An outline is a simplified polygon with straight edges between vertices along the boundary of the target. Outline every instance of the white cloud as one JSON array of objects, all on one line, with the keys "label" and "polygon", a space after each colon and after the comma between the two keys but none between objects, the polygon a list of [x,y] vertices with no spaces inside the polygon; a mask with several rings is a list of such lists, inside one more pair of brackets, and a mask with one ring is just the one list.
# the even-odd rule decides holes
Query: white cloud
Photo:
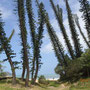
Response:
[{"label": "white cloud", "polygon": [[48,43],[48,44],[44,46],[41,50],[42,53],[52,53],[54,51],[52,50],[53,48],[51,43]]},{"label": "white cloud", "polygon": [[51,24],[55,30],[55,31],[60,30],[59,26],[58,25],[57,20],[55,18],[51,20]]},{"label": "white cloud", "polygon": [[2,17],[3,19],[7,19],[11,17],[12,13],[11,11],[4,7],[0,5],[0,12],[2,13]]}]

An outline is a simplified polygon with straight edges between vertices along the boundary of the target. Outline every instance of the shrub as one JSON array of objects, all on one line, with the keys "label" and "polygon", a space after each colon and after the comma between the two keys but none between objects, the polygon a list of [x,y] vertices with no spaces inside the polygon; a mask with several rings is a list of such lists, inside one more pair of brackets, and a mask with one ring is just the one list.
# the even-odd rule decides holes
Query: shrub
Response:
[{"label": "shrub", "polygon": [[44,75],[41,75],[38,80],[39,83],[42,84],[48,84],[48,83]]},{"label": "shrub", "polygon": [[85,77],[89,77],[90,75],[90,49],[86,50],[81,56],[82,57],[77,58],[74,60],[67,60],[70,62],[66,62],[69,64],[66,66],[60,66],[60,65],[59,63],[55,69],[55,72],[60,75],[60,80],[69,80],[67,81],[71,80],[69,81],[75,81],[82,77],[82,78]]}]

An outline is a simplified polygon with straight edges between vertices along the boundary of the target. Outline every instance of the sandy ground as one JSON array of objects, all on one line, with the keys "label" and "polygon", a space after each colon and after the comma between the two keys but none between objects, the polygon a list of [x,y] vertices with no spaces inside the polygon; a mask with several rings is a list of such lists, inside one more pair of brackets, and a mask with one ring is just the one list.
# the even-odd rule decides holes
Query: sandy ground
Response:
[{"label": "sandy ground", "polygon": [[68,90],[69,90],[69,87],[71,86],[66,86],[63,84],[62,83],[59,87],[55,87],[51,86],[45,89],[46,88],[41,88],[36,86],[31,88],[31,89],[30,88],[26,90]]},{"label": "sandy ground", "polygon": [[[48,80],[52,81],[56,81],[60,78],[56,78],[52,79],[53,78],[49,79],[45,79]],[[38,80],[35,81],[38,82]]]},{"label": "sandy ground", "polygon": [[71,86],[66,86],[63,84],[62,84],[58,87],[49,87],[49,90],[69,90],[69,87]]}]

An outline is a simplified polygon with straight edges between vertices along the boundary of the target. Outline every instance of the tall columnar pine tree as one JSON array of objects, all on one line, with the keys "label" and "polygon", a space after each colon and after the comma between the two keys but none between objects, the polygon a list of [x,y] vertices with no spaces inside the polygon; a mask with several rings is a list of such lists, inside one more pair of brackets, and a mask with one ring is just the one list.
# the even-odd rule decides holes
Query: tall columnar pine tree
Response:
[{"label": "tall columnar pine tree", "polygon": [[0,16],[0,43],[2,47],[3,45],[3,48],[7,57],[8,58],[4,60],[6,61],[7,59],[11,67],[12,73],[12,78],[13,76],[12,83],[15,84],[16,84],[16,78],[15,69],[14,62],[12,60],[13,57],[15,57],[15,52],[14,54],[12,48],[11,50],[11,45],[10,45],[5,33],[4,29],[3,28],[4,25],[1,18],[1,13]]},{"label": "tall columnar pine tree", "polygon": [[25,86],[28,86],[29,84],[29,71],[30,73],[29,66],[29,54],[28,56],[29,53],[27,39],[27,32],[25,24],[25,15],[24,4],[24,0],[17,0],[18,12],[19,20],[20,28],[20,32],[22,43],[21,41],[22,48],[22,52],[21,50],[23,62],[23,74],[22,78],[24,78],[25,71],[26,69],[26,77]]},{"label": "tall columnar pine tree", "polygon": [[83,19],[84,19],[87,32],[89,40],[89,44],[90,42],[90,4],[88,0],[79,0],[81,8],[80,10],[83,14]]},{"label": "tall columnar pine tree", "polygon": [[72,46],[69,40],[68,35],[67,36],[66,30],[64,26],[63,21],[62,9],[58,7],[60,6],[58,5],[57,4],[57,9],[55,6],[52,0],[50,0],[50,2],[52,6],[52,8],[55,14],[56,18],[58,22],[58,24],[61,30],[66,44],[69,52],[70,54],[72,59],[74,59],[75,58],[74,51],[73,52]]},{"label": "tall columnar pine tree", "polygon": [[29,21],[30,31],[32,42],[33,50],[33,54],[32,69],[32,84],[35,84],[35,82],[37,78],[38,72],[41,65],[41,62],[40,57],[41,59],[40,50],[42,42],[43,33],[44,29],[44,20],[45,22],[44,17],[44,13],[43,15],[44,10],[41,2],[40,7],[40,9],[38,11],[38,21],[39,25],[37,34],[36,32],[36,29],[34,17],[32,6],[32,0],[26,0],[26,4],[28,16]]},{"label": "tall columnar pine tree", "polygon": [[26,7],[29,21],[30,32],[31,36],[32,45],[33,51],[33,55],[32,68],[32,76],[31,74],[32,81],[34,79],[34,75],[35,67],[35,51],[36,53],[35,47],[36,43],[35,45],[36,39],[36,33],[35,29],[36,29],[35,23],[33,10],[32,7],[32,0],[26,0]]},{"label": "tall columnar pine tree", "polygon": [[80,57],[82,53],[81,46],[78,36],[75,26],[72,14],[68,1],[69,0],[65,0],[66,6],[68,17],[69,24],[71,33],[72,34],[72,38],[74,45],[76,56],[76,57]]},{"label": "tall columnar pine tree", "polygon": [[51,24],[50,23],[49,18],[47,13],[46,17],[46,21],[45,19],[46,23],[46,24],[48,32],[49,35],[54,49],[56,56],[58,59],[59,63],[61,63],[61,66],[65,66],[63,65],[67,66],[67,63],[65,59],[65,55],[63,47],[56,34]]},{"label": "tall columnar pine tree", "polygon": [[80,32],[80,33],[82,36],[85,42],[88,47],[89,49],[90,47],[90,45],[85,36],[84,33],[83,33],[79,23],[79,19],[77,15],[74,15],[75,22]]},{"label": "tall columnar pine tree", "polygon": [[36,38],[36,42],[35,51],[36,49],[35,55],[36,59],[35,57],[36,61],[36,69],[34,79],[34,83],[36,81],[39,69],[41,65],[42,64],[40,58],[41,58],[40,51],[40,47],[41,49],[43,35],[44,27],[45,20],[44,13],[45,12],[44,7],[42,3],[40,3],[40,8],[38,10],[38,24],[39,22],[38,32]]}]

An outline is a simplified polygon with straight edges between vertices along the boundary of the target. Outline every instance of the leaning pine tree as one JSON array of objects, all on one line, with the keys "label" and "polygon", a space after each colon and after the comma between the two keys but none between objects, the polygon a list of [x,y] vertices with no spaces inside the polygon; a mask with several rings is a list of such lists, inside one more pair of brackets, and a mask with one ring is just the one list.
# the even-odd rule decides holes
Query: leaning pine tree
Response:
[{"label": "leaning pine tree", "polygon": [[0,43],[2,47],[3,45],[3,48],[7,57],[8,58],[4,60],[6,61],[7,59],[10,64],[12,72],[12,78],[13,76],[12,83],[15,84],[16,84],[16,78],[15,69],[14,62],[12,60],[13,57],[15,57],[15,52],[14,54],[12,49],[11,51],[11,45],[10,45],[8,40],[4,31],[3,26],[4,25],[1,18],[1,13],[0,16]]},{"label": "leaning pine tree", "polygon": [[[46,16],[46,24],[48,31],[48,33],[50,37],[52,43],[55,53],[56,56],[58,60],[58,66],[60,67],[59,70],[60,70],[59,73],[60,77],[65,77],[65,73],[62,73],[66,71],[62,68],[66,68],[68,66],[65,53],[64,52],[64,51],[63,47],[56,34],[53,28],[50,23],[48,16]],[[55,72],[57,73],[56,69]]]},{"label": "leaning pine tree", "polygon": [[25,69],[26,71],[26,79],[25,86],[27,87],[29,84],[29,71],[30,73],[29,66],[29,53],[27,39],[27,32],[25,24],[25,17],[24,4],[24,0],[17,0],[18,11],[19,21],[20,27],[19,25],[20,29],[20,34],[22,42],[21,41],[22,48],[22,52],[21,50],[23,62],[23,69],[22,78],[23,80],[25,73]]},{"label": "leaning pine tree", "polygon": [[[49,35],[54,49],[56,56],[58,59],[59,60],[63,60],[61,61],[61,65],[63,65],[64,55],[64,51],[61,43],[60,43],[58,38],[57,35],[56,35],[54,30],[50,23],[48,15],[45,10],[44,7],[43,3],[42,2],[42,6],[44,10],[43,12],[45,19],[45,21],[48,32]],[[39,9],[41,9],[40,5],[38,1],[39,0],[36,0],[37,4]],[[63,59],[61,59],[61,58],[62,58]]]},{"label": "leaning pine tree", "polygon": [[90,47],[90,45],[85,36],[84,33],[83,33],[79,23],[79,20],[77,19],[79,19],[77,15],[73,15],[76,17],[74,17],[75,21],[76,24],[80,32],[80,33],[82,36],[85,42],[88,47],[89,49]]},{"label": "leaning pine tree", "polygon": [[47,14],[46,17],[46,21],[45,19],[46,23],[47,29],[52,43],[56,56],[58,59],[58,60],[61,64],[62,67],[64,65],[67,66],[67,64],[65,60],[64,50],[62,45],[57,36],[55,33],[54,29],[53,28],[50,23],[48,16]]},{"label": "leaning pine tree", "polygon": [[79,0],[81,9],[80,10],[83,14],[83,19],[84,19],[87,32],[89,40],[90,43],[90,4],[88,0]]},{"label": "leaning pine tree", "polygon": [[63,21],[62,9],[58,7],[60,6],[58,5],[57,4],[57,9],[55,6],[52,0],[50,0],[51,5],[56,17],[56,18],[58,22],[58,26],[59,24],[60,29],[62,32],[65,42],[71,57],[73,60],[75,57],[74,52],[72,48],[72,46],[69,39],[67,34],[66,31],[66,30],[64,26]]},{"label": "leaning pine tree", "polygon": [[34,82],[34,78],[35,66],[35,50],[36,52],[35,47],[36,43],[35,45],[36,39],[36,33],[35,29],[36,29],[35,23],[33,10],[32,7],[32,0],[26,0],[26,6],[28,17],[30,30],[31,39],[33,51],[33,55],[32,66],[32,70],[31,75],[32,83],[34,83],[33,80]]},{"label": "leaning pine tree", "polygon": [[[44,15],[45,15],[44,18],[45,16],[45,21],[47,29],[49,35],[54,49],[56,57],[57,57],[61,70],[62,68],[63,67],[67,67],[67,65],[66,56],[65,56],[63,47],[56,34],[51,24],[50,23],[48,15],[45,10]],[[58,74],[63,75],[64,75],[63,70]],[[36,0],[37,2],[38,7],[40,8],[40,6],[38,2],[38,0]],[[44,6],[42,3],[43,7],[44,9]]]},{"label": "leaning pine tree", "polygon": [[34,83],[36,81],[38,74],[39,69],[42,63],[41,62],[40,47],[41,49],[43,35],[44,27],[45,20],[44,13],[45,11],[42,3],[40,3],[40,8],[38,10],[38,24],[39,22],[38,32],[36,36],[36,40],[35,51],[36,49],[35,55],[36,59],[35,57],[36,61],[36,69],[34,79]]},{"label": "leaning pine tree", "polygon": [[26,0],[26,5],[28,17],[29,21],[30,31],[31,38],[33,50],[33,54],[32,67],[32,72],[31,73],[32,77],[31,75],[32,83],[33,84],[35,84],[38,74],[39,69],[41,65],[41,61],[40,57],[41,59],[40,50],[42,42],[44,27],[44,18],[43,11],[44,11],[42,7],[42,4],[40,4],[40,9],[38,11],[38,25],[39,23],[38,27],[39,26],[37,30],[39,31],[36,33],[36,29],[37,27],[35,25],[34,15],[32,7],[32,0]]},{"label": "leaning pine tree", "polygon": [[71,10],[69,5],[68,0],[65,0],[66,6],[68,17],[69,24],[71,33],[72,34],[72,38],[74,45],[76,57],[80,57],[82,53],[81,46],[78,36],[78,34],[76,30],[73,18]]}]

